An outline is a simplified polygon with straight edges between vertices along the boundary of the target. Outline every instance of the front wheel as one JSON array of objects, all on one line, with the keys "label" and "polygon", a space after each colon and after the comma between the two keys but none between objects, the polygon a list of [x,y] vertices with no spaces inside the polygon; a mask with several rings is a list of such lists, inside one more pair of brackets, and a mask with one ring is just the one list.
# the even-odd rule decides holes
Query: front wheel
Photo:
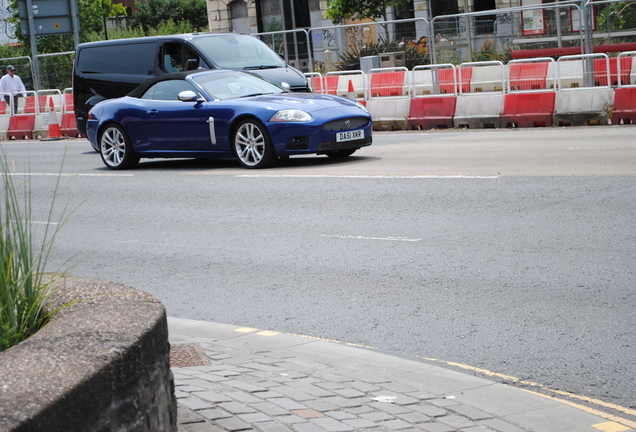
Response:
[{"label": "front wheel", "polygon": [[130,143],[130,140],[124,130],[118,125],[113,124],[107,126],[102,132],[98,141],[100,150],[101,157],[104,163],[109,169],[116,170],[131,168],[137,165],[139,159],[134,152]]},{"label": "front wheel", "polygon": [[235,152],[240,164],[246,168],[264,168],[272,165],[276,159],[276,155],[272,143],[265,126],[256,119],[248,119],[240,122],[235,131],[233,140]]},{"label": "front wheel", "polygon": [[347,157],[353,154],[357,149],[349,149],[347,150],[342,150],[327,152],[326,155],[331,158],[342,158]]}]

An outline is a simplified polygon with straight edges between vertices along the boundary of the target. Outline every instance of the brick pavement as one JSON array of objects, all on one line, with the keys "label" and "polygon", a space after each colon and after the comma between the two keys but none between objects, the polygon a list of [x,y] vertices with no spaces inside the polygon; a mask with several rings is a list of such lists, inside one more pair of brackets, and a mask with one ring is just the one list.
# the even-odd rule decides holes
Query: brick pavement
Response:
[{"label": "brick pavement", "polygon": [[295,336],[209,323],[171,319],[169,323],[171,344],[175,353],[188,352],[187,358],[173,361],[173,366],[178,404],[178,432],[239,432],[243,431],[288,432],[404,431],[447,432],[598,431],[601,424],[622,431],[632,430],[625,426],[554,401],[500,384],[422,363],[397,358],[349,346]]}]

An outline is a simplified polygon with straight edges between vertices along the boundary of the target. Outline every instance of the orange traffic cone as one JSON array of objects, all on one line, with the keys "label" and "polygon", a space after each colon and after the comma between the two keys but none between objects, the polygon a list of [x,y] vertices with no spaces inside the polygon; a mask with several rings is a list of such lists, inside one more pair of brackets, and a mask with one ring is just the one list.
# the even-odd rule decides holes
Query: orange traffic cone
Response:
[{"label": "orange traffic cone", "polygon": [[61,135],[59,123],[58,123],[56,114],[54,104],[52,97],[51,97],[49,102],[50,108],[49,116],[48,133],[48,137],[41,140],[57,140],[66,138]]},{"label": "orange traffic cone", "polygon": [[353,84],[351,80],[349,80],[348,83],[348,98],[353,99],[351,100],[356,100],[356,95]]}]

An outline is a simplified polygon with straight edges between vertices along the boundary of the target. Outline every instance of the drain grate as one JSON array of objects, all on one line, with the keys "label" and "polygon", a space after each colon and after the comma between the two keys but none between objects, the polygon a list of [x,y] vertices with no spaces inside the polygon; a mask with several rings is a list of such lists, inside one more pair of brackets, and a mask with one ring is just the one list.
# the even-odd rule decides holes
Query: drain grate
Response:
[{"label": "drain grate", "polygon": [[199,346],[195,344],[177,344],[175,345],[171,345],[170,352],[170,365],[174,367],[182,367],[205,366],[207,365],[206,357]]}]

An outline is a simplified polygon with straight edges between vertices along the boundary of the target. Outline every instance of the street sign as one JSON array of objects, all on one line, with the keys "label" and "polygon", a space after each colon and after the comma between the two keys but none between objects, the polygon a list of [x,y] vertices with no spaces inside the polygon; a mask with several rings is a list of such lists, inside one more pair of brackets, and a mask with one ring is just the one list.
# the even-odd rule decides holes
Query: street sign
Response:
[{"label": "street sign", "polygon": [[31,12],[33,19],[34,27],[33,31],[35,36],[73,33],[72,18],[70,2],[75,0],[31,0],[31,11],[28,10],[27,2],[23,0],[18,0],[21,27],[23,36],[30,36],[28,22],[29,12]]}]

